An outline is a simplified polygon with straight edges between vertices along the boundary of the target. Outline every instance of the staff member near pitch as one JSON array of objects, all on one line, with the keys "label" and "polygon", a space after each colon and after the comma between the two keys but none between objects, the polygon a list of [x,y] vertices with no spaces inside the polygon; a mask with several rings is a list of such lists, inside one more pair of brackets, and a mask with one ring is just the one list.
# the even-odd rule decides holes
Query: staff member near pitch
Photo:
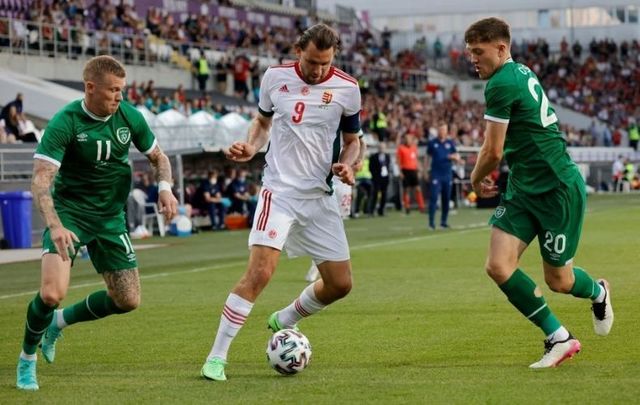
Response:
[{"label": "staff member near pitch", "polygon": [[460,161],[460,156],[457,152],[454,141],[448,137],[448,126],[446,122],[440,121],[438,125],[437,137],[429,141],[427,145],[426,166],[429,173],[430,194],[429,205],[429,229],[435,229],[435,215],[438,197],[441,197],[441,219],[440,224],[442,228],[448,228],[448,217],[451,194],[452,174],[452,163]]},{"label": "staff member near pitch", "polygon": [[398,145],[396,153],[397,162],[401,170],[400,176],[402,181],[403,190],[402,197],[406,214],[410,214],[410,192],[414,191],[415,200],[418,205],[420,212],[424,212],[425,206],[420,185],[420,166],[418,162],[418,156],[417,137],[412,133],[408,133],[402,137],[403,142]]}]

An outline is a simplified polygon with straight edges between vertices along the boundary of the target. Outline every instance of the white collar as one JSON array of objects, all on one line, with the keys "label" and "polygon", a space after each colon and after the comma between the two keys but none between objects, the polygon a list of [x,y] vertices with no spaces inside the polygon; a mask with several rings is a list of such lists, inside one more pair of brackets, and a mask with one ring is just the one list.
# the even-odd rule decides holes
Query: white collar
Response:
[{"label": "white collar", "polygon": [[81,106],[85,113],[91,118],[98,121],[106,122],[110,119],[111,115],[105,116],[106,117],[101,117],[96,115],[90,111],[88,109],[86,106],[85,101],[86,100],[82,99],[81,104]]}]

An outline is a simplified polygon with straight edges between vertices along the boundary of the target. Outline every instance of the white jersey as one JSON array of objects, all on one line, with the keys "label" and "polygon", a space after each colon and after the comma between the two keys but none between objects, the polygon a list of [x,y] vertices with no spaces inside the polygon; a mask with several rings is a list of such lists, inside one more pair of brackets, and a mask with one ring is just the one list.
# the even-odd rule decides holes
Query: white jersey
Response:
[{"label": "white jersey", "polygon": [[342,117],[347,117],[359,113],[361,106],[361,98],[357,81],[337,68],[331,67],[326,79],[320,83],[312,85],[303,82],[297,62],[271,67],[266,71],[261,82],[259,107],[262,112],[274,113],[263,179],[263,183],[266,188],[279,195],[297,198],[314,198],[324,193],[331,192],[331,167],[338,159],[340,148],[340,137],[339,128]]}]

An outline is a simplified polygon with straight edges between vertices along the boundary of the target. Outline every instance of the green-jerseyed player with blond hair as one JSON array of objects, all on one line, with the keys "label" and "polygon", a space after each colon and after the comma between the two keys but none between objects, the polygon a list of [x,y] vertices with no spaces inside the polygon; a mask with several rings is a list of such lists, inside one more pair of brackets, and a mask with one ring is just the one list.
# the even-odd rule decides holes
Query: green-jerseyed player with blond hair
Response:
[{"label": "green-jerseyed player with blond hair", "polygon": [[[43,356],[47,362],[54,362],[56,340],[64,327],[78,322],[89,321],[134,310],[140,303],[140,290],[136,256],[127,231],[124,210],[131,183],[131,171],[128,156],[131,143],[146,156],[155,170],[159,186],[159,207],[168,221],[176,214],[177,202],[171,191],[171,166],[168,158],[162,151],[142,115],[131,105],[121,102],[126,74],[124,67],[115,59],[109,56],[97,56],[88,61],[83,72],[85,94],[83,99],[71,102],[58,112],[49,123],[34,156],[32,192],[46,225],[43,240],[40,290],[28,305],[25,333],[17,369],[17,388],[25,390],[39,390],[36,375],[36,349],[41,340]],[[107,289],[94,292],[79,302],[60,310],[56,309],[67,293],[72,263],[80,245],[86,245],[93,265],[103,276]]]},{"label": "green-jerseyed player with blond hair", "polygon": [[486,122],[485,139],[471,177],[473,189],[481,197],[492,197],[498,194],[497,186],[487,177],[497,166],[504,155],[510,169],[507,188],[490,221],[492,228],[486,271],[517,309],[546,334],[544,354],[540,360],[531,364],[531,368],[555,367],[581,349],[580,343],[560,322],[547,306],[540,290],[530,278],[518,267],[520,256],[537,235],[545,278],[550,290],[592,300],[594,332],[599,335],[607,335],[614,323],[608,281],[592,279],[585,270],[574,265],[573,261],[580,237],[586,202],[585,184],[579,170],[566,151],[566,144],[557,124],[558,120],[535,74],[527,67],[513,61],[510,54],[511,39],[509,24],[497,18],[487,18],[473,23],[464,34],[467,50],[481,79],[488,80],[485,91],[486,107],[485,118]]}]

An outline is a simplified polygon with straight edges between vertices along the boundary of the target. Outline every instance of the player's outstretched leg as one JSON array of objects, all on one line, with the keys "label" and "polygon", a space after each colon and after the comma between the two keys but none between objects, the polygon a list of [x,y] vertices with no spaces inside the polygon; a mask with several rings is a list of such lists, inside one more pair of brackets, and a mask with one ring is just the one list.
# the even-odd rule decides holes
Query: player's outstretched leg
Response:
[{"label": "player's outstretched leg", "polygon": [[274,333],[282,329],[291,329],[298,330],[297,322],[304,318],[321,311],[327,306],[319,301],[316,297],[314,289],[316,283],[312,283],[303,290],[299,297],[294,300],[290,305],[283,309],[272,314],[267,321],[268,326]]},{"label": "player's outstretched leg", "polygon": [[544,341],[545,350],[542,359],[528,366],[531,368],[536,369],[555,367],[561,364],[565,360],[571,358],[581,350],[581,343],[570,334],[567,339],[560,341],[552,341],[548,339]]},{"label": "player's outstretched leg", "polygon": [[29,355],[25,356],[23,352],[18,360],[17,371],[17,381],[16,386],[18,389],[30,391],[35,391],[39,389],[36,374],[36,366],[37,360],[36,355]]},{"label": "player's outstretched leg", "polygon": [[600,302],[594,301],[592,304],[592,314],[594,330],[597,335],[604,336],[608,335],[612,327],[614,319],[614,315],[611,303],[610,287],[608,281],[601,279],[597,282],[604,290],[604,299]]}]

